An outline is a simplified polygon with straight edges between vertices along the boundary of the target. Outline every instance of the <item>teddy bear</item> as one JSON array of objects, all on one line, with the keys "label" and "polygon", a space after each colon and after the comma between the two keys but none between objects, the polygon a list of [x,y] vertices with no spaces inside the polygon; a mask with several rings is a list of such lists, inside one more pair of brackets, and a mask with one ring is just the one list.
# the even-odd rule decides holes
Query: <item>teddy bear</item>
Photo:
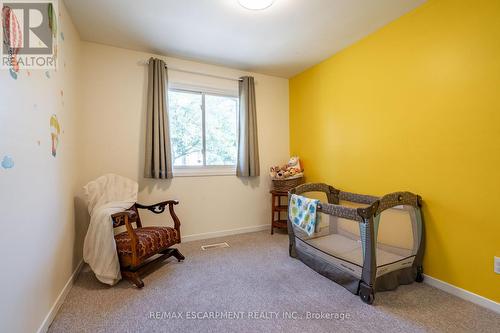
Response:
[{"label": "teddy bear", "polygon": [[[282,168],[282,167],[278,165],[277,165],[270,167],[270,174],[271,178],[275,179],[276,178],[283,178],[284,169],[283,171]],[[278,173],[280,173],[279,177],[278,174]]]}]

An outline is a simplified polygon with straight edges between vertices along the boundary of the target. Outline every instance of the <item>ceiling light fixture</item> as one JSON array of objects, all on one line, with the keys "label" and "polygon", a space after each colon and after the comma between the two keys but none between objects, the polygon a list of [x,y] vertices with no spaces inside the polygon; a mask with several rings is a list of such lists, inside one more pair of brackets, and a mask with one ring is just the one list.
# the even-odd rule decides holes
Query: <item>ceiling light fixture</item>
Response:
[{"label": "ceiling light fixture", "polygon": [[265,9],[269,7],[273,4],[275,0],[238,0],[239,4],[245,8],[247,9],[254,10],[261,10]]}]

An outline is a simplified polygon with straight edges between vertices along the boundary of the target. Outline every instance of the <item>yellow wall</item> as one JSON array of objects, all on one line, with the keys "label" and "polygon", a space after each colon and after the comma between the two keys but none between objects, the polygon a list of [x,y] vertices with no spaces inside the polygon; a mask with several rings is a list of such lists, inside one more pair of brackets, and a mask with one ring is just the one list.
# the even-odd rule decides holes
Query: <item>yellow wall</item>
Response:
[{"label": "yellow wall", "polygon": [[500,0],[479,1],[435,0],[427,3],[325,61],[291,79],[290,84],[290,135],[291,153],[299,155],[304,164],[308,181],[323,181],[345,190],[378,195],[397,190],[411,190],[424,198],[427,241],[424,269],[426,274],[494,300],[500,302],[500,276],[493,272],[493,255],[500,256],[500,113]]}]

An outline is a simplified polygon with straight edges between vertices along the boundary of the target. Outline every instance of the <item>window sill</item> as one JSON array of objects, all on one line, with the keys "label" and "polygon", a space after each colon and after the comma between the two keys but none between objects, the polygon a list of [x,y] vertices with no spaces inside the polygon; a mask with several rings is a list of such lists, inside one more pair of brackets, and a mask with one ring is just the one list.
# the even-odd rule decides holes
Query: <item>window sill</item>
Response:
[{"label": "window sill", "polygon": [[215,166],[213,167],[175,167],[173,170],[173,177],[195,177],[216,176],[236,176],[236,166]]}]

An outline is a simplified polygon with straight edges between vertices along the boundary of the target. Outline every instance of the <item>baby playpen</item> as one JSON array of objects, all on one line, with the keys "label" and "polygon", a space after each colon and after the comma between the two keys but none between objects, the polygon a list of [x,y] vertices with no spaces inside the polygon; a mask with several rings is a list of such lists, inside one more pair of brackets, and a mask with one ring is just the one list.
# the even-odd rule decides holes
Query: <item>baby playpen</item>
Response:
[{"label": "baby playpen", "polygon": [[320,218],[311,237],[288,219],[288,230],[290,242],[289,249],[290,256],[297,258],[319,273],[343,286],[354,294],[359,295],[363,302],[373,304],[375,291],[394,290],[398,285],[423,281],[422,259],[424,247],[424,238],[420,196],[409,192],[396,192],[380,197],[344,192],[325,184],[311,183],[298,186],[289,192],[289,202],[293,194],[319,199],[318,195],[326,196],[326,202],[320,201],[317,206],[317,214]]}]

